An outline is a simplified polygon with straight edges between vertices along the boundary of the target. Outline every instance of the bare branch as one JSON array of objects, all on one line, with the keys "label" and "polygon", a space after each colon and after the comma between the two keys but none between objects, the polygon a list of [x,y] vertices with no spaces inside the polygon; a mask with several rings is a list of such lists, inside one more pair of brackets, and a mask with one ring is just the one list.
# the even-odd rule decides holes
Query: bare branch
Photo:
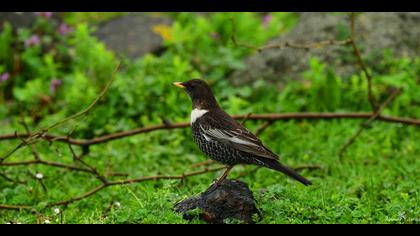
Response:
[{"label": "bare branch", "polygon": [[237,31],[236,27],[235,20],[234,18],[230,18],[232,25],[232,34],[231,39],[232,41],[235,46],[240,46],[245,47],[249,49],[254,50],[258,49],[257,47],[252,45],[241,42],[238,42],[237,38],[236,37]]},{"label": "bare branch", "polygon": [[262,125],[258,127],[255,133],[256,136],[258,136],[268,127],[274,122],[272,121],[266,121],[266,122],[262,124]]},{"label": "bare branch", "polygon": [[368,87],[368,100],[371,106],[373,112],[377,111],[378,108],[372,93],[372,77],[363,59],[362,58],[361,53],[356,43],[355,24],[355,14],[353,11],[350,15],[350,26],[351,32],[350,39],[350,43],[352,46],[354,54],[357,59],[358,63],[359,64],[367,79]]},{"label": "bare branch", "polygon": [[8,210],[29,210],[33,209],[33,206],[25,205],[14,205],[0,204],[0,211],[1,209]]},{"label": "bare branch", "polygon": [[291,42],[286,42],[274,44],[270,44],[257,48],[258,52],[261,52],[268,49],[282,49],[286,48],[301,49],[307,49],[305,50],[314,49],[318,49],[326,46],[339,45],[347,45],[351,43],[351,39],[340,40],[328,39],[330,40],[326,40],[304,44],[300,44]]},{"label": "bare branch", "polygon": [[[218,171],[226,168],[224,167],[218,167],[210,169],[206,168],[202,170],[191,172],[185,174],[172,176],[166,176],[162,175],[143,177],[128,179],[117,180],[104,183],[76,197],[73,197],[66,200],[50,203],[46,207],[56,206],[63,205],[67,205],[72,203],[86,198],[102,190],[107,187],[117,185],[122,185],[142,182],[149,181],[154,181],[166,179],[179,179],[181,180],[190,177],[203,174]],[[6,205],[0,204],[0,209],[14,210],[29,209],[33,209],[33,206],[23,205]]]},{"label": "bare branch", "polygon": [[111,85],[115,79],[116,75],[120,68],[121,62],[119,62],[113,72],[110,80],[106,85],[99,95],[95,99],[90,105],[83,110],[56,123],[44,129],[48,131],[49,130],[62,125],[63,124],[71,120],[77,119],[78,118],[86,114],[103,98]]},{"label": "bare branch", "polygon": [[71,120],[76,119],[88,113],[106,93],[114,80],[116,76],[117,71],[119,70],[120,66],[121,63],[119,62],[116,67],[111,77],[111,79],[95,100],[85,109],[75,114],[55,123],[32,134],[31,135],[28,128],[28,134],[26,139],[24,140],[17,146],[11,151],[4,156],[5,157],[0,158],[0,163],[7,159],[9,157],[18,150],[23,147],[32,144],[36,143],[38,140],[43,139],[43,138],[48,131],[52,129],[62,125],[67,122]]},{"label": "bare branch", "polygon": [[[42,138],[49,141],[60,141],[62,142],[80,146],[87,146],[99,144],[122,138],[128,137],[139,134],[152,132],[159,130],[167,130],[190,127],[190,122],[181,122],[168,125],[162,124],[138,128],[131,130],[114,133],[91,139],[74,139],[67,136],[61,136],[50,134],[45,134]],[[291,120],[307,120],[330,119],[369,119],[375,113],[363,112],[358,112],[356,113],[352,112],[344,113],[324,112],[320,113],[308,112],[303,112],[301,113],[279,113],[257,114],[253,114],[249,115],[248,120],[263,120],[268,121]],[[378,115],[375,120],[393,123],[398,123],[408,125],[420,126],[420,119],[397,117]],[[27,134],[22,133],[20,134],[10,134],[0,135],[0,140],[16,139],[22,137],[27,137]],[[243,119],[248,115],[235,115],[234,118],[238,120]]]},{"label": "bare branch", "polygon": [[7,176],[6,173],[0,172],[0,177],[4,178],[5,180],[16,184],[23,184],[27,183],[25,181],[15,180]]},{"label": "bare branch", "polygon": [[242,119],[241,124],[242,125],[246,124],[245,123],[252,114],[253,113],[249,113]]},{"label": "bare branch", "polygon": [[251,50],[256,50],[259,52],[261,52],[268,49],[282,49],[286,48],[301,49],[305,49],[305,50],[321,48],[326,46],[337,45],[347,45],[351,43],[351,39],[340,40],[336,40],[332,39],[315,42],[304,44],[295,43],[291,42],[285,42],[273,44],[269,44],[264,46],[258,47],[246,43],[240,42],[238,40],[236,36],[237,32],[235,21],[233,18],[231,18],[232,28],[233,26],[231,40],[235,46],[240,46],[245,47]]},{"label": "bare branch", "polygon": [[196,163],[192,165],[191,164],[191,168],[196,168],[198,167],[211,165],[217,163],[214,160],[210,159],[207,160],[202,162]]},{"label": "bare branch", "polygon": [[30,160],[30,161],[10,162],[6,162],[0,163],[0,166],[17,166],[36,165],[43,165],[50,166],[67,169],[75,171],[85,172],[89,173],[94,174],[90,169],[83,168],[71,165],[63,164],[64,163],[53,162],[42,160]]},{"label": "bare branch", "polygon": [[339,154],[341,157],[344,152],[355,140],[362,132],[365,128],[369,126],[373,121],[379,117],[381,111],[400,93],[400,89],[396,89],[388,98],[376,111],[368,120],[362,123],[357,131],[341,148],[339,152]]},{"label": "bare branch", "polygon": [[73,159],[78,162],[79,162],[83,165],[88,169],[90,170],[90,173],[94,174],[98,180],[99,179],[102,183],[106,184],[108,183],[108,179],[103,175],[98,172],[97,169],[88,164],[84,161],[78,156],[76,154],[71,144],[69,143],[68,142],[68,146],[73,156]]}]

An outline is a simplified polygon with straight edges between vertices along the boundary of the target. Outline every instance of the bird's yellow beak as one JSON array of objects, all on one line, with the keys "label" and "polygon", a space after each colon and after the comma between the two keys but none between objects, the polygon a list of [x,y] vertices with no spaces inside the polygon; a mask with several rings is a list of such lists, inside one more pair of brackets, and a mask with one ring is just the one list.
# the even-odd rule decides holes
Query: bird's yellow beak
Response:
[{"label": "bird's yellow beak", "polygon": [[185,87],[183,84],[182,86],[182,82],[174,82],[173,85],[179,87],[183,89],[185,89]]}]

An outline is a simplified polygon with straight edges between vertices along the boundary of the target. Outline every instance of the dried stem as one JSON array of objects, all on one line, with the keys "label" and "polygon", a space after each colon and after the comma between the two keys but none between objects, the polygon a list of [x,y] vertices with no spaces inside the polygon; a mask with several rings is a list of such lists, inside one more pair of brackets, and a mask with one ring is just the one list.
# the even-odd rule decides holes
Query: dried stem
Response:
[{"label": "dried stem", "polygon": [[[160,130],[167,130],[190,127],[190,122],[181,122],[168,125],[162,124],[138,128],[131,130],[114,133],[91,139],[74,139],[67,136],[61,136],[50,134],[45,134],[42,138],[49,141],[60,141],[62,142],[80,146],[87,146],[99,144],[122,138],[128,137],[139,134]],[[375,113],[365,112],[353,113],[355,112],[342,113],[324,112],[320,113],[306,112],[300,113],[280,113],[258,114],[253,114],[249,115],[248,120],[263,120],[268,121],[291,120],[298,120],[305,119],[303,120],[334,119],[368,119]],[[420,119],[397,117],[378,115],[376,120],[392,123],[398,123],[408,125],[420,126]],[[23,137],[27,137],[28,134],[22,133],[20,134],[10,134],[0,135],[0,141],[2,140],[15,139]],[[248,115],[234,115],[234,119],[243,119]]]},{"label": "dried stem", "polygon": [[240,46],[248,48],[254,50],[258,49],[257,47],[252,45],[241,42],[238,42],[237,38],[236,37],[237,32],[236,27],[235,20],[234,18],[230,18],[232,25],[232,34],[231,39],[234,45],[236,46]]},{"label": "dried stem", "polygon": [[268,127],[274,122],[272,121],[266,121],[266,122],[262,124],[262,125],[258,127],[255,133],[256,136],[258,136]]},{"label": "dried stem", "polygon": [[191,164],[191,168],[196,168],[198,167],[211,165],[216,163],[214,160],[210,159],[205,161],[197,163],[196,163],[192,165]]},{"label": "dried stem", "polygon": [[349,38],[350,39],[340,40],[336,40],[332,39],[316,42],[304,44],[295,43],[291,42],[286,42],[274,44],[269,44],[258,48],[256,51],[261,52],[268,49],[282,49],[286,48],[301,49],[305,49],[307,50],[312,49],[316,49],[321,48],[326,46],[339,45],[347,45],[351,43],[351,39]]},{"label": "dried stem", "polygon": [[253,113],[249,113],[242,119],[241,124],[242,125],[246,124],[245,123],[249,118],[252,114]]},{"label": "dried stem", "polygon": [[400,89],[396,89],[387,99],[384,103],[382,103],[373,115],[366,121],[361,124],[359,128],[356,132],[341,148],[339,152],[339,154],[341,157],[344,152],[355,140],[362,132],[367,127],[376,119],[379,117],[381,111],[400,93]]},{"label": "dried stem", "polygon": [[[1,163],[22,147],[29,145],[31,145],[35,143],[44,137],[47,132],[52,129],[58,127],[71,120],[77,119],[78,118],[88,113],[98,102],[101,98],[105,95],[116,76],[117,71],[119,70],[120,66],[121,63],[118,63],[111,77],[111,79],[95,100],[86,108],[80,112],[77,113],[66,118],[38,131],[32,134],[30,133],[29,129],[27,129],[28,133],[26,139],[22,140],[22,142],[11,151],[1,158],[0,159],[0,163]],[[26,129],[27,127],[26,125],[23,121],[23,123]]]},{"label": "dried stem", "polygon": [[373,95],[372,88],[372,77],[363,59],[360,51],[356,43],[355,22],[355,14],[353,11],[350,15],[350,26],[351,32],[350,39],[350,43],[352,46],[354,54],[357,59],[358,63],[359,64],[367,79],[368,87],[368,100],[371,106],[372,112],[374,112],[378,110],[378,108]]},{"label": "dried stem", "polygon": [[28,161],[10,162],[6,162],[0,163],[0,166],[18,166],[37,165],[43,165],[55,167],[60,168],[68,169],[73,171],[88,172],[86,173],[96,174],[89,169],[88,169],[75,166],[61,163],[48,161],[42,160],[30,160]]},{"label": "dried stem", "polygon": [[350,38],[343,40],[335,40],[333,39],[325,40],[317,42],[313,42],[305,44],[302,44],[290,42],[285,42],[273,44],[269,44],[261,47],[257,47],[253,45],[248,44],[241,42],[239,42],[236,36],[236,27],[235,22],[233,18],[231,18],[233,28],[232,30],[232,34],[231,39],[234,45],[236,46],[240,46],[248,48],[252,50],[256,50],[259,52],[261,52],[268,49],[282,49],[286,48],[301,49],[305,49],[305,50],[321,48],[326,46],[337,45],[347,45],[351,43],[351,39]]},{"label": "dried stem", "polygon": [[71,144],[69,143],[68,145],[69,149],[71,152],[73,156],[73,160],[74,160],[80,163],[85,166],[89,171],[90,169],[90,173],[94,174],[98,180],[99,179],[103,184],[107,184],[109,182],[107,178],[103,175],[98,172],[97,169],[88,164],[79,157],[75,152]]},{"label": "dried stem", "polygon": [[[50,203],[46,207],[56,206],[63,205],[67,205],[72,203],[86,198],[110,186],[118,185],[122,185],[142,182],[149,181],[153,181],[165,179],[177,179],[181,180],[190,177],[203,174],[218,171],[226,168],[224,167],[218,167],[210,169],[207,168],[202,170],[186,173],[181,175],[169,176],[162,175],[143,177],[128,179],[119,180],[111,181],[102,184],[76,197],[73,197],[66,200]],[[33,206],[23,205],[6,205],[0,204],[0,209],[18,210],[25,209],[33,209]]]},{"label": "dried stem", "polygon": [[0,177],[4,178],[5,180],[16,184],[23,184],[27,183],[25,181],[15,180],[7,176],[6,173],[0,172]]}]

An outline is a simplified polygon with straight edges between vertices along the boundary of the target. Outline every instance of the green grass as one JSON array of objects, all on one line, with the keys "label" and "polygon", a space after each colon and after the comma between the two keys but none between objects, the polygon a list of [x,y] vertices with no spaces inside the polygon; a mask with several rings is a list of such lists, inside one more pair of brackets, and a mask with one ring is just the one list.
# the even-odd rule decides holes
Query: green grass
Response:
[{"label": "green grass", "polygon": [[[335,121],[317,121],[313,122],[299,121],[278,122],[268,128],[260,137],[275,152],[281,154],[283,163],[293,166],[308,164],[321,165],[321,170],[303,170],[302,174],[313,181],[313,186],[306,187],[276,172],[266,169],[260,169],[253,173],[253,166],[236,166],[229,178],[235,178],[244,171],[251,172],[246,176],[241,178],[253,191],[259,208],[264,216],[259,223],[419,223],[420,187],[418,180],[420,163],[418,156],[420,148],[416,141],[420,136],[418,128],[377,122],[360,136],[341,159],[336,155],[340,147],[357,128],[359,121],[339,120]],[[95,195],[61,209],[63,216],[63,223],[187,223],[181,216],[173,212],[173,206],[176,202],[204,191],[220,173],[209,173],[189,178],[183,182],[175,180],[165,180],[145,182],[122,186],[109,187]],[[205,159],[191,139],[189,129],[153,132],[92,147],[91,153],[84,159],[89,163],[94,164],[102,172],[108,167],[114,171],[128,173],[130,177],[146,176],[161,174],[179,174],[191,170],[190,165]],[[26,167],[16,167],[7,169],[19,173],[20,178],[29,180],[29,184],[16,186],[2,180],[0,195],[1,203],[14,204],[36,204],[41,208],[46,202],[61,200],[84,192],[101,183],[91,176],[48,167],[34,166],[28,169],[33,173],[43,172],[48,192],[44,192],[38,182],[29,178]],[[0,223],[12,222],[35,223],[38,218],[41,223],[47,218],[53,223],[61,223],[59,215],[55,214],[52,207],[39,211],[38,215],[27,211],[0,211]],[[42,157],[50,160],[71,161],[71,156],[64,145],[54,143],[51,147],[44,143],[38,145],[39,152],[46,153]],[[17,156],[28,159],[32,158],[29,150],[21,150]],[[114,205],[104,217],[104,213],[111,202],[119,202],[120,207]],[[13,143],[2,143],[0,147],[2,151],[9,149]],[[247,126],[253,131],[258,126],[255,122],[248,122]],[[196,219],[193,223],[203,223]],[[10,162],[19,158],[11,158]]]}]

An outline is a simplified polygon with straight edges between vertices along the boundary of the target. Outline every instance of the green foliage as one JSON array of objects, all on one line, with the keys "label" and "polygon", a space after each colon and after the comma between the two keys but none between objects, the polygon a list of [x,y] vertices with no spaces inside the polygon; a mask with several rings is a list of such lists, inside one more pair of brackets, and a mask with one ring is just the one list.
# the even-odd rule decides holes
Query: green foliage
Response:
[{"label": "green foliage", "polygon": [[310,96],[310,105],[309,109],[315,111],[333,111],[338,109],[340,104],[341,94],[341,78],[337,78],[337,77],[331,69],[326,70],[324,65],[319,62],[315,57],[310,62],[311,66],[311,70],[305,73],[305,77],[308,78],[310,85],[314,84],[313,85]]},{"label": "green foliage", "polygon": [[105,12],[107,13],[101,12],[66,12],[61,14],[64,21],[65,22],[70,25],[77,26],[78,24],[85,23],[95,24],[100,23],[107,20],[111,20],[113,18],[127,14],[126,12]]},{"label": "green foliage", "polygon": [[[244,172],[247,176],[239,178],[249,184],[257,201],[257,205],[263,216],[260,223],[418,223],[419,208],[413,207],[419,205],[419,186],[416,180],[419,163],[417,156],[420,150],[416,142],[420,137],[417,128],[379,123],[363,134],[348,151],[340,162],[336,154],[339,148],[353,132],[359,121],[344,120],[338,121],[297,122],[293,121],[275,123],[261,135],[261,139],[274,151],[282,154],[282,161],[291,166],[297,166],[303,164],[318,164],[322,168],[317,170],[302,170],[302,174],[314,182],[314,186],[306,187],[274,171],[263,169],[253,172],[253,166],[235,168],[229,178],[236,178]],[[211,173],[190,178],[181,183],[175,180],[165,180],[110,187],[93,196],[60,209],[63,213],[65,223],[186,223],[180,215],[173,213],[173,204],[185,198],[203,191],[220,173]],[[190,169],[190,165],[205,159],[189,137],[190,132],[186,130],[172,130],[141,135],[103,145],[92,147],[91,153],[84,158],[87,162],[96,166],[100,172],[111,166],[114,172],[130,173],[129,177],[146,176],[161,174],[180,174]],[[44,174],[44,183],[49,190],[45,193],[37,180],[30,180],[29,185],[14,184],[0,180],[0,198],[10,204],[29,204],[59,200],[80,194],[100,184],[95,178],[85,174],[38,166],[32,170],[32,174],[39,172]],[[71,156],[64,144],[55,143],[51,147],[46,143],[38,146],[38,152],[44,153],[43,158],[71,163]],[[11,222],[32,223],[36,222],[37,215],[23,212],[0,211],[0,223]],[[54,206],[41,211],[37,218],[48,219],[54,223],[60,223],[59,216],[54,213]],[[8,170],[7,174],[20,173],[17,177],[21,179],[29,179],[24,167],[16,167]],[[258,125],[247,121],[247,126],[254,131]],[[19,156],[30,156],[30,150],[22,150]],[[111,201],[114,202],[109,212],[104,216]],[[0,143],[2,150],[8,143]],[[196,219],[193,223],[203,223]]]},{"label": "green foliage", "polygon": [[[188,113],[188,106],[177,107],[169,104],[177,104],[181,98],[187,103],[186,97],[181,97],[178,92],[172,88],[171,83],[175,81],[184,81],[190,78],[202,77],[213,83],[216,90],[224,89],[229,83],[223,78],[232,70],[242,66],[241,59],[249,53],[248,49],[235,46],[231,43],[232,30],[231,17],[235,22],[238,39],[247,41],[258,46],[270,38],[293,25],[295,16],[287,13],[273,13],[271,22],[265,26],[262,25],[262,16],[254,13],[237,14],[233,13],[225,14],[219,13],[202,16],[192,13],[173,14],[175,21],[169,31],[169,37],[164,40],[168,50],[159,57],[148,55],[135,61],[126,61],[101,108],[99,108],[81,124],[75,132],[76,136],[87,137],[161,122],[163,117],[178,121]],[[41,125],[70,115],[82,109],[92,101],[101,88],[109,79],[118,60],[113,52],[107,50],[103,44],[93,37],[87,23],[80,23],[74,26],[73,32],[65,37],[52,36],[57,42],[47,53],[43,49],[45,43],[24,48],[21,54],[22,62],[26,69],[14,78],[16,82],[13,92],[16,100],[23,104],[23,110],[32,110],[32,115],[41,118],[39,121]],[[229,97],[227,93],[223,96],[236,112],[247,103],[239,97]],[[31,30],[20,28],[18,38],[23,44],[31,35]],[[44,30],[43,39],[48,36],[51,26],[39,23],[34,28]],[[49,89],[54,78],[63,81],[54,93]],[[42,99],[52,102],[45,105]],[[156,102],[138,102],[140,101],[158,101]],[[175,114],[169,118],[166,114]],[[218,34],[215,39],[211,34]],[[17,112],[17,107],[10,110]],[[53,115],[53,120],[47,114]]]},{"label": "green foliage", "polygon": [[70,44],[74,49],[74,53],[71,66],[75,71],[82,71],[88,74],[91,79],[99,85],[110,79],[112,72],[116,65],[116,59],[113,52],[106,49],[104,44],[99,42],[96,38],[92,37],[87,24],[79,24],[75,29],[73,37],[69,39]]},{"label": "green foliage", "polygon": [[10,66],[11,64],[11,59],[13,59],[9,57],[11,53],[12,49],[12,46],[13,34],[11,25],[9,23],[5,23],[3,26],[2,32],[0,34],[0,63],[1,61],[0,73],[6,72],[5,71],[5,66]]},{"label": "green foliage", "polygon": [[211,80],[219,80],[224,78],[226,74],[235,69],[243,68],[244,65],[240,59],[250,53],[248,48],[235,46],[231,40],[234,32],[238,41],[247,43],[251,45],[259,46],[272,37],[290,28],[295,23],[296,17],[290,13],[272,13],[270,22],[265,26],[262,22],[262,16],[254,13],[215,13],[203,16],[192,13],[180,13],[175,16],[175,21],[170,32],[170,37],[164,41],[168,47],[170,53],[176,54],[189,61],[207,78]]}]

